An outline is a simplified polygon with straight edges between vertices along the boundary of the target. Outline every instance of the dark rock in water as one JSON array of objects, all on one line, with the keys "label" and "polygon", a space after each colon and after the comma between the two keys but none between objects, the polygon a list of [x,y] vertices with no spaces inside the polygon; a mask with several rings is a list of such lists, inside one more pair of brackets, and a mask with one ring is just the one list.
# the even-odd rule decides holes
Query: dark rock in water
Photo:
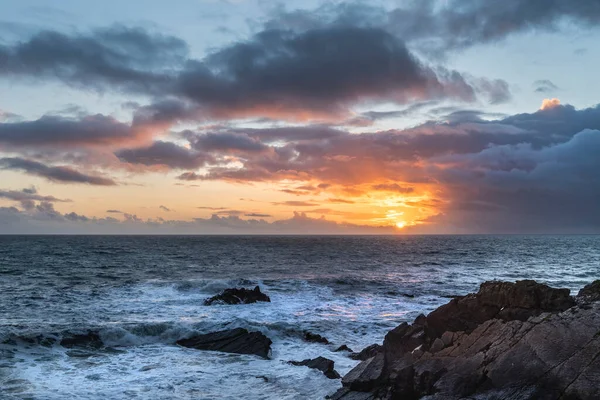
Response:
[{"label": "dark rock in water", "polygon": [[91,331],[85,334],[76,334],[65,337],[60,341],[60,345],[67,348],[80,347],[92,348],[97,349],[102,347],[103,343],[99,335],[95,332]]},{"label": "dark rock in water", "polygon": [[269,358],[270,347],[272,343],[271,340],[260,332],[250,332],[242,328],[227,330],[195,336],[187,339],[182,339],[175,342],[179,345],[200,350],[207,350],[241,354],[253,354],[265,358]]},{"label": "dark rock in water", "polygon": [[352,353],[353,353],[352,349],[350,349],[346,344],[342,345],[333,351],[336,352],[346,351]]},{"label": "dark rock in water", "polygon": [[579,291],[577,297],[585,301],[595,301],[600,300],[600,280],[597,280],[587,285]]},{"label": "dark rock in water", "polygon": [[334,361],[323,357],[318,357],[314,359],[308,359],[301,361],[290,361],[289,364],[300,366],[306,366],[310,368],[315,369],[322,371],[327,378],[332,379],[338,379],[341,377],[338,372],[334,368]]},{"label": "dark rock in water", "polygon": [[329,344],[329,341],[325,338],[317,334],[314,334],[308,331],[304,333],[304,340],[308,342],[317,343]]},{"label": "dark rock in water", "polygon": [[261,375],[260,376],[256,376],[257,379],[261,379],[265,382],[269,382],[269,380],[267,376]]},{"label": "dark rock in water", "polygon": [[[564,400],[568,399],[589,400],[600,399],[600,301],[591,300],[582,307],[573,306],[575,302],[566,289],[555,289],[529,280],[515,283],[497,282],[485,282],[478,293],[456,299],[432,312],[427,317],[419,316],[412,325],[404,323],[388,333],[385,339],[382,353],[359,364],[342,379],[343,388],[330,398],[340,400],[363,399],[405,399],[456,400],[461,399]],[[593,286],[582,295],[593,297],[596,290]]]},{"label": "dark rock in water", "polygon": [[269,296],[261,292],[259,286],[257,286],[253,289],[237,288],[226,289],[221,293],[203,301],[205,305],[220,304],[248,304],[258,302],[270,302]]},{"label": "dark rock in water", "polygon": [[374,344],[365,348],[361,351],[358,353],[353,353],[349,356],[351,359],[364,361],[368,359],[373,357],[382,351],[382,346],[378,344]]}]

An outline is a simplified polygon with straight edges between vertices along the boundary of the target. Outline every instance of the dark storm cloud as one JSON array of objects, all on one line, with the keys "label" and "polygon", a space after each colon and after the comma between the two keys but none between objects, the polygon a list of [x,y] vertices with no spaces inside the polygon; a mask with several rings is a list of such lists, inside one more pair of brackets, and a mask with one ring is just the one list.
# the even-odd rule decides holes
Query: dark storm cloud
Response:
[{"label": "dark storm cloud", "polygon": [[109,178],[84,174],[70,167],[60,166],[48,166],[39,162],[20,158],[0,158],[0,168],[7,170],[18,170],[33,175],[45,178],[54,182],[69,183],[79,183],[104,186],[113,186],[117,184],[115,181]]},{"label": "dark storm cloud", "polygon": [[130,93],[148,95],[153,98],[170,97],[139,111],[141,116],[147,110],[162,121],[205,116],[216,118],[234,118],[254,115],[290,119],[337,118],[348,113],[348,108],[355,103],[370,100],[406,103],[410,101],[449,98],[472,102],[480,93],[494,103],[509,99],[506,82],[464,76],[455,71],[423,64],[412,55],[401,39],[380,28],[337,24],[299,32],[283,29],[264,29],[248,40],[224,47],[200,60],[188,59],[185,43],[178,39],[139,29],[116,27],[95,31],[90,34],[67,34],[55,32],[41,32],[26,41],[0,46],[0,75],[21,76],[34,79],[57,78],[71,85],[103,90],[113,88]]},{"label": "dark storm cloud", "polygon": [[198,168],[204,165],[208,162],[214,161],[214,159],[210,154],[197,152],[178,145],[172,142],[156,141],[147,147],[124,149],[119,150],[115,154],[121,161],[136,164],[140,164],[148,166],[159,165],[163,165],[175,169],[193,169]]},{"label": "dark storm cloud", "polygon": [[51,31],[39,32],[28,40],[8,45],[0,46],[0,74],[12,76],[45,77],[55,77],[70,85],[103,90],[108,84],[127,91],[144,92],[155,92],[170,80],[169,71],[183,63],[187,55],[187,45],[180,39],[151,32],[138,28],[129,28],[121,26],[114,26],[109,28],[97,30],[89,34],[67,34]]},{"label": "dark storm cloud", "polygon": [[[460,73],[439,68],[434,70],[422,64],[413,57],[400,40],[381,29],[337,26],[306,31],[299,34],[284,30],[268,30],[260,32],[249,41],[238,43],[212,54],[203,62],[191,62],[178,78],[179,90],[188,98],[222,113],[235,113],[235,110],[261,109],[267,114],[277,115],[292,110],[334,114],[345,111],[347,103],[368,99],[385,99],[402,103],[415,99],[424,99],[450,97],[469,101],[474,99],[476,90],[480,87],[486,94],[490,90],[484,85],[472,85]],[[495,82],[492,89],[497,90]]]},{"label": "dark storm cloud", "polygon": [[597,155],[600,150],[600,130],[583,130],[572,137],[569,141],[537,149],[529,144],[492,146],[477,153],[450,156],[438,161],[452,166],[439,173],[439,178],[447,184],[454,200],[444,218],[447,223],[498,232],[600,232],[600,212],[597,205],[600,194],[600,179],[597,173],[600,163]]},{"label": "dark storm cloud", "polygon": [[506,0],[492,3],[478,0],[449,0],[442,2],[434,0],[410,0],[401,3],[400,7],[389,9],[358,3],[328,3],[314,10],[300,10],[290,11],[280,8],[265,25],[273,29],[291,29],[297,31],[305,31],[326,26],[339,26],[382,27],[407,42],[419,52],[439,55],[454,49],[466,48],[474,45],[502,40],[510,35],[535,30],[557,31],[566,22],[573,22],[582,28],[596,27],[600,21],[600,4],[594,1],[584,0]]},{"label": "dark storm cloud", "polygon": [[545,93],[554,92],[559,89],[552,81],[548,80],[536,80],[533,85],[535,92],[540,93]]}]

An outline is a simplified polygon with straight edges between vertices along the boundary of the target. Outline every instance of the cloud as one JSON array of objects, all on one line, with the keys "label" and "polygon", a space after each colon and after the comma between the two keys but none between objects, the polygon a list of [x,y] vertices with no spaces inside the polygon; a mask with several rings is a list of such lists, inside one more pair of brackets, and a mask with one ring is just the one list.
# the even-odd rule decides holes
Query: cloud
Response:
[{"label": "cloud", "polygon": [[215,163],[214,157],[208,153],[194,151],[178,145],[172,142],[158,141],[154,141],[150,146],[137,148],[124,149],[118,150],[115,154],[121,161],[136,164],[140,164],[148,166],[165,166],[174,169],[193,169],[201,167],[210,162]]},{"label": "cloud", "polygon": [[245,217],[260,218],[270,218],[273,216],[269,214],[259,213],[248,213],[244,215]]},{"label": "cloud", "polygon": [[302,201],[286,201],[282,202],[274,202],[271,204],[276,205],[283,206],[304,207],[308,207],[319,206],[317,205],[319,204],[310,202]]},{"label": "cloud", "polygon": [[330,203],[343,204],[354,204],[355,202],[350,200],[338,198],[330,198],[327,201]]},{"label": "cloud", "polygon": [[554,92],[560,89],[551,81],[549,80],[538,80],[533,83],[535,89],[534,91],[538,93],[543,93]]},{"label": "cloud", "polygon": [[28,40],[9,45],[0,46],[0,74],[14,77],[25,76],[39,78],[57,78],[72,86],[95,89],[102,91],[109,86],[128,92],[152,92],[158,90],[169,81],[169,71],[184,62],[187,57],[187,44],[178,38],[164,35],[139,28],[132,28],[117,25],[97,30],[85,34],[75,33],[69,35],[53,31],[43,31],[36,34]]},{"label": "cloud", "polygon": [[164,211],[168,212],[172,211],[172,210],[165,206],[161,205],[160,204],[159,208]]},{"label": "cloud", "polygon": [[400,193],[405,194],[412,193],[414,192],[414,188],[401,186],[396,183],[392,183],[390,184],[379,184],[371,186],[372,189],[378,191],[384,191]]},{"label": "cloud", "polygon": [[78,118],[50,115],[46,115],[36,120],[11,122],[0,122],[0,144],[12,148],[52,147],[57,148],[80,146],[109,146],[117,144],[136,142],[154,133],[153,131],[142,125],[134,126],[120,122],[111,117],[98,114]]},{"label": "cloud", "polygon": [[540,110],[547,110],[555,108],[559,106],[560,106],[560,100],[556,98],[551,98],[553,99],[544,99],[542,104],[540,108]]},{"label": "cloud", "polygon": [[222,216],[214,215],[209,218],[197,218],[192,221],[153,219],[143,220],[135,215],[126,214],[123,220],[118,220],[114,218],[92,218],[74,213],[62,214],[50,207],[32,212],[23,212],[13,207],[0,207],[0,234],[41,234],[47,233],[62,234],[173,234],[249,234],[253,233],[270,234],[376,234],[394,233],[398,231],[391,227],[377,227],[335,222],[321,218],[312,218],[303,213],[295,213],[291,218],[269,222],[262,219],[243,219],[236,215]]},{"label": "cloud", "polygon": [[60,199],[53,196],[43,196],[38,194],[36,188],[27,188],[19,191],[15,190],[10,190],[0,189],[0,198],[4,198],[13,201],[22,202],[26,201],[53,202],[69,202],[72,200],[64,199]]},{"label": "cloud", "polygon": [[103,186],[113,186],[118,184],[114,180],[104,177],[92,175],[87,175],[76,170],[70,167],[62,166],[49,166],[35,161],[19,158],[0,158],[0,169],[19,170],[29,174],[42,177],[51,181],[63,183],[79,183]]},{"label": "cloud", "polygon": [[368,102],[392,102],[404,105],[416,100],[454,99],[461,101],[474,101],[480,94],[495,103],[507,100],[510,95],[505,81],[471,77],[440,66],[431,66],[418,60],[405,45],[402,37],[390,33],[378,26],[359,26],[351,24],[331,24],[304,31],[265,28],[247,40],[222,47],[200,60],[189,59],[186,44],[179,39],[138,28],[115,26],[86,33],[39,32],[28,40],[0,46],[0,75],[33,79],[58,79],[71,86],[104,91],[110,90],[165,99],[137,110],[140,115],[149,112],[164,122],[188,118],[230,119],[254,116],[294,120],[337,120],[348,116],[353,105]]},{"label": "cloud", "polygon": [[123,212],[119,210],[112,209],[105,211],[108,213],[123,214]]},{"label": "cloud", "polygon": [[435,0],[403,1],[401,6],[390,9],[358,3],[326,3],[315,10],[296,10],[288,11],[283,8],[277,9],[265,26],[275,29],[291,29],[295,31],[305,31],[333,25],[344,26],[381,27],[402,38],[421,53],[432,55],[442,55],[454,50],[467,48],[480,44],[500,41],[512,35],[536,30],[557,31],[570,22],[582,28],[595,28],[600,20],[600,8],[587,0],[540,2],[534,2],[527,0],[513,0],[500,2],[491,7],[487,4],[478,0],[448,0],[441,3]]}]

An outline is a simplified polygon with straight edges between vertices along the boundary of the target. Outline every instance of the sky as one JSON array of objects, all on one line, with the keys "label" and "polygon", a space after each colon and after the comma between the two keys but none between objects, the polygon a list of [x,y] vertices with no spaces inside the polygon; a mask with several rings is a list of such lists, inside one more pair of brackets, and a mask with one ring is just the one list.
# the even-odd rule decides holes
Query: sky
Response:
[{"label": "sky", "polygon": [[60,1],[0,0],[0,234],[367,234],[600,233],[600,83],[596,71],[600,61],[600,2],[593,0],[413,0],[350,2],[334,1],[196,0]]}]

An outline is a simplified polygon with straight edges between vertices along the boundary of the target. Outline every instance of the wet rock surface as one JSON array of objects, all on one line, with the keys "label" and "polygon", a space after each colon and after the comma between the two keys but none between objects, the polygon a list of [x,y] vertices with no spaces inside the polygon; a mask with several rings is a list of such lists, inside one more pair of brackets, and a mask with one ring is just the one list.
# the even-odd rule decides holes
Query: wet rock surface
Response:
[{"label": "wet rock surface", "polygon": [[308,359],[301,361],[290,361],[289,364],[297,366],[305,366],[309,368],[316,369],[322,372],[327,378],[332,379],[338,379],[342,377],[339,374],[334,368],[334,361],[323,357],[318,357],[314,359]]},{"label": "wet rock surface", "polygon": [[304,334],[303,339],[308,342],[315,343],[330,344],[329,340],[322,336],[311,332],[306,331]]},{"label": "wet rock surface", "polygon": [[223,304],[227,304],[231,305],[238,304],[247,304],[259,302],[270,302],[270,297],[261,291],[259,286],[257,286],[253,289],[239,288],[234,288],[226,289],[222,292],[204,301],[204,305]]},{"label": "wet rock surface", "polygon": [[182,339],[175,342],[180,346],[203,350],[219,351],[223,352],[241,354],[250,354],[259,356],[268,360],[272,341],[260,332],[251,332],[242,328],[235,329],[227,330],[195,336],[187,339]]},{"label": "wet rock surface", "polygon": [[365,348],[359,352],[357,353],[352,353],[349,357],[355,360],[359,360],[364,361],[372,357],[373,357],[383,350],[382,346],[378,344],[374,344]]},{"label": "wet rock surface", "polygon": [[600,399],[600,302],[596,296],[600,285],[595,282],[582,290],[576,299],[571,297],[567,289],[556,289],[531,281],[513,282],[485,282],[477,293],[456,298],[426,316],[420,316],[411,324],[403,323],[386,335],[381,352],[359,364],[342,379],[343,388],[330,397],[337,400],[368,399],[515,399],[549,399]]}]

